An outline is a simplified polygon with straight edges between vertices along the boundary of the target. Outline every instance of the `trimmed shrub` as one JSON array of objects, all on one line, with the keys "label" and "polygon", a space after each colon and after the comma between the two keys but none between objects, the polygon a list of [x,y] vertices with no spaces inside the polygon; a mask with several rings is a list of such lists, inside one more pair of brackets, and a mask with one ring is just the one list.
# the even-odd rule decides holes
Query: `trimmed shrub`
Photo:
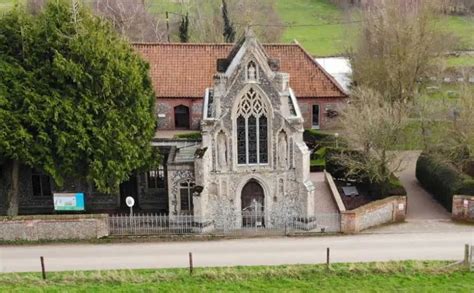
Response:
[{"label": "trimmed shrub", "polygon": [[[314,149],[319,149],[323,147],[330,147],[334,148],[336,145],[336,138],[334,134],[324,133],[320,131],[312,129],[306,129],[303,134],[303,138],[304,142],[308,145],[309,148]],[[344,140],[340,137],[338,138],[337,139],[337,144],[342,147],[346,145],[345,144]]]},{"label": "trimmed shrub", "polygon": [[323,147],[318,150],[312,153],[310,163],[310,171],[313,172],[320,172],[324,170],[326,165],[326,157],[325,159],[326,153],[326,149],[327,148]]},{"label": "trimmed shrub", "polygon": [[202,136],[200,132],[191,132],[189,133],[185,133],[177,134],[173,137],[176,139],[184,139],[197,140],[201,140],[202,138]]},{"label": "trimmed shrub", "polygon": [[452,206],[452,197],[457,194],[466,195],[474,195],[474,179],[463,173],[458,170],[453,166],[423,152],[417,160],[416,169],[416,176],[421,185],[434,196],[436,200],[442,204],[446,208],[451,212]]}]

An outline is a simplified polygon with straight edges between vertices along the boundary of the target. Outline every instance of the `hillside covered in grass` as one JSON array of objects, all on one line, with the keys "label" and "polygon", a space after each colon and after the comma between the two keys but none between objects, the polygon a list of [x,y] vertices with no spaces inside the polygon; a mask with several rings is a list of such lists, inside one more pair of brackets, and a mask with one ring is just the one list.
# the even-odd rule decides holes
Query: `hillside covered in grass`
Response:
[{"label": "hillside covered in grass", "polygon": [[[285,26],[281,41],[286,43],[296,40],[301,44],[312,54],[318,56],[330,56],[343,54],[351,43],[354,37],[354,27],[357,21],[357,17],[351,16],[335,5],[328,0],[275,0],[277,4],[275,8]],[[474,50],[474,17],[450,16],[445,16],[441,21],[441,26],[448,32],[458,37],[460,41],[459,50]],[[149,0],[149,8],[152,13],[159,15],[163,17],[166,11],[182,13],[179,2],[171,0]],[[12,8],[15,1],[25,1],[23,0],[0,0],[0,12],[5,11]],[[468,60],[452,59],[455,64],[467,62],[472,63],[471,57]]]}]

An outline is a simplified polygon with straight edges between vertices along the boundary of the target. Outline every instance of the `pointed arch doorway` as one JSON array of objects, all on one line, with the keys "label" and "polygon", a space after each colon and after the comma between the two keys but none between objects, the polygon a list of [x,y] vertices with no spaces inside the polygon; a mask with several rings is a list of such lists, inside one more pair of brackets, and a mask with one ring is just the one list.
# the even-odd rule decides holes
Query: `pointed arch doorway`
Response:
[{"label": "pointed arch doorway", "polygon": [[264,209],[265,211],[264,202],[264,191],[261,185],[257,181],[252,179],[243,187],[241,194],[242,218],[242,227],[265,227],[264,216]]}]

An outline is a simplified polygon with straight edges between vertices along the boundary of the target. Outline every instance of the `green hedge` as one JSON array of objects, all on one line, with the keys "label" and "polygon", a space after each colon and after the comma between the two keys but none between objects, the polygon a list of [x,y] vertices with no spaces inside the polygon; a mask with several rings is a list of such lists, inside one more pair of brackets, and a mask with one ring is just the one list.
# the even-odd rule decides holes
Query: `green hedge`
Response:
[{"label": "green hedge", "polygon": [[[309,148],[314,149],[318,149],[322,147],[335,147],[336,145],[336,138],[334,134],[325,133],[318,130],[310,129],[306,129],[303,134],[303,138],[304,142],[308,145]],[[338,137],[337,139],[337,143],[340,147],[345,146],[344,140],[340,138],[342,137]]]},{"label": "green hedge", "polygon": [[202,139],[202,135],[201,132],[191,132],[189,133],[183,133],[177,134],[173,137],[176,139],[185,139],[196,140],[200,140]]},{"label": "green hedge", "polygon": [[420,155],[417,161],[416,168],[416,176],[421,185],[435,197],[438,202],[439,202],[451,212],[452,207],[452,199],[453,195],[474,195],[474,178],[471,177],[459,171],[448,163],[443,162],[436,158],[424,153]]}]

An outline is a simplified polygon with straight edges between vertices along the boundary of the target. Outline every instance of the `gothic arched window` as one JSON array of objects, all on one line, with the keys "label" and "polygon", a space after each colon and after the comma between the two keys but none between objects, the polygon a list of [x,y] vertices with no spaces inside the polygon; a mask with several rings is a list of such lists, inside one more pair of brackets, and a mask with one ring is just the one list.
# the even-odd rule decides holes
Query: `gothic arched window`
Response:
[{"label": "gothic arched window", "polygon": [[247,66],[247,80],[250,81],[255,81],[259,78],[258,77],[257,67],[255,63],[256,62],[250,61]]},{"label": "gothic arched window", "polygon": [[264,164],[268,163],[268,113],[263,102],[261,97],[251,88],[241,99],[238,106],[236,123],[237,127],[237,160],[238,164]]}]

